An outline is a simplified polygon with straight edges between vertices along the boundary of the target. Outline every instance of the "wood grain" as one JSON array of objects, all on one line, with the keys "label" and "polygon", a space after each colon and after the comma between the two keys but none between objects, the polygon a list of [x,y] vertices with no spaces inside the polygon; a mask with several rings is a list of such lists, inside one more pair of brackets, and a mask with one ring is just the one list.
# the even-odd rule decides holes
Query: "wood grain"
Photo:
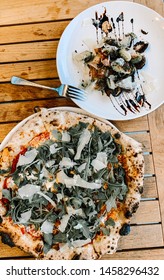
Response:
[{"label": "wood grain", "polygon": [[114,260],[164,260],[164,248],[159,248],[157,249],[148,249],[136,250],[117,252],[113,255],[106,255],[106,256],[101,258],[103,261],[103,259]]},{"label": "wood grain", "polygon": [[[70,21],[71,20],[64,20],[66,21],[54,22],[38,23],[30,24],[18,25],[1,27],[0,30],[0,44],[5,44],[16,43],[29,42],[34,41],[32,42],[39,41],[44,41],[58,39],[60,38],[64,30]],[[19,50],[19,45],[18,48]]]},{"label": "wood grain", "polygon": [[113,124],[117,126],[117,128],[123,132],[132,131],[132,132],[141,131],[148,131],[149,129],[147,118],[147,116],[145,116],[143,117],[138,119],[125,121],[112,121]]},{"label": "wood grain", "polygon": [[[1,63],[12,62],[20,62],[30,60],[30,61],[34,60],[38,60],[55,59],[57,49],[58,41],[46,41],[42,42],[37,42],[18,44],[5,45],[0,46],[1,59]],[[20,49],[21,47],[21,51],[20,53]]]},{"label": "wood grain", "polygon": [[145,178],[144,181],[144,186],[143,191],[142,198],[158,198],[157,187],[156,182],[156,178],[154,177],[148,177],[150,178]]},{"label": "wood grain", "polygon": [[[38,22],[66,19],[70,19],[74,17],[84,10],[96,4],[103,3],[105,0],[94,0],[86,1],[76,0],[76,4],[70,5],[70,0],[56,0],[54,3],[54,0],[39,0],[35,1],[31,0],[25,1],[20,0],[14,1],[16,0],[10,0],[9,2],[5,0],[1,0],[1,9],[0,11],[1,25],[18,24],[33,22],[33,23]],[[128,2],[132,2],[131,0]]]},{"label": "wood grain", "polygon": [[155,223],[159,223],[161,220],[159,206],[159,201],[157,200],[153,200],[155,201],[143,201],[141,202],[139,207],[137,211],[134,215],[131,220],[131,224],[138,224]]},{"label": "wood grain", "polygon": [[134,0],[133,2],[141,4],[146,6],[154,10],[161,15],[163,15],[163,11],[164,5],[162,0]]},{"label": "wood grain", "polygon": [[[5,83],[1,83],[0,86],[0,102],[18,101],[31,100],[38,99],[51,98],[58,97],[58,94],[54,91],[43,89],[32,87],[26,86],[19,86],[13,85],[9,83],[3,84]],[[38,84],[41,84],[46,85],[52,87],[58,87],[60,84],[59,80],[52,79],[54,80],[48,80],[37,81]]]},{"label": "wood grain", "polygon": [[[12,75],[20,76],[50,86],[59,86],[59,81],[56,66],[56,52],[59,38],[71,19],[85,9],[95,4],[104,2],[104,0],[96,0],[84,1],[78,0],[72,5],[70,0],[30,0],[26,1],[20,0],[1,0],[0,19],[0,108],[0,143],[7,134],[18,122],[32,114],[35,106],[45,107],[49,108],[57,106],[76,106],[73,101],[59,98],[55,92],[28,87],[18,87],[10,84],[10,80]],[[162,107],[147,116],[145,116],[134,120],[113,122],[119,129],[143,144],[144,157],[145,161],[145,173],[151,176],[144,179],[144,189],[140,206],[137,212],[131,220],[131,231],[130,235],[122,237],[119,243],[119,251],[113,255],[106,255],[101,259],[164,259],[164,243],[163,239],[164,231],[164,194],[163,190],[164,174],[164,106]],[[11,248],[8,246],[0,243],[0,258],[32,258],[18,248]],[[146,6],[156,11],[163,16],[164,12],[164,5],[162,0],[130,0],[130,2],[135,2]]]},{"label": "wood grain", "polygon": [[11,80],[11,76],[21,76],[22,78],[29,79],[41,79],[52,78],[56,78],[58,77],[57,73],[56,64],[55,60],[49,60],[45,61],[31,61],[19,63],[0,64],[0,82],[7,82]]},{"label": "wood grain", "polygon": [[162,222],[163,231],[164,233],[164,190],[163,192],[164,176],[164,106],[161,106],[159,109],[149,115],[150,131],[152,145],[153,153],[154,166],[155,170],[159,197]]},{"label": "wood grain", "polygon": [[4,104],[0,104],[0,120],[7,121],[20,121],[25,118],[34,113],[34,107],[38,106],[48,108],[59,106],[72,106],[75,104],[70,99],[66,100],[68,99],[60,97],[59,98],[39,100],[38,102],[38,100],[23,102],[8,103]]},{"label": "wood grain", "polygon": [[162,234],[161,225],[159,224],[153,224],[155,225],[150,225],[132,226],[131,229],[131,233],[128,235],[121,238],[119,242],[118,249],[118,250],[129,249],[145,248],[158,247],[163,246],[163,238]]}]

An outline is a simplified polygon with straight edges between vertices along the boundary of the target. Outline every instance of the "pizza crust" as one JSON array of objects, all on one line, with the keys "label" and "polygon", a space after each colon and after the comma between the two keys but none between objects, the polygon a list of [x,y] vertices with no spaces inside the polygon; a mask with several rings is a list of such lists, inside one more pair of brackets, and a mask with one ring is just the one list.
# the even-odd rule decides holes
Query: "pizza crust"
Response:
[{"label": "pizza crust", "polygon": [[[4,216],[5,209],[0,201],[0,216],[3,216],[3,221],[0,225],[0,232],[7,233],[16,245],[37,258],[42,259],[71,259],[75,258],[84,259],[96,259],[107,253],[111,254],[115,252],[117,248],[117,244],[120,237],[123,226],[129,224],[130,218],[137,209],[139,205],[143,185],[144,163],[142,152],[142,145],[121,132],[116,128],[93,118],[77,113],[65,111],[54,111],[43,109],[43,111],[36,114],[21,127],[15,133],[0,154],[0,169],[6,169],[10,165],[14,158],[20,151],[20,147],[23,146],[27,147],[32,139],[37,135],[48,131],[53,140],[52,130],[56,129],[61,131],[69,128],[81,122],[88,123],[91,125],[96,125],[102,132],[109,131],[115,139],[115,141],[123,146],[123,155],[120,156],[120,160],[126,173],[126,182],[129,189],[124,204],[120,206],[120,211],[115,213],[115,226],[110,227],[110,236],[96,236],[92,243],[86,245],[78,248],[66,248],[66,245],[60,244],[59,250],[53,249],[53,248],[46,254],[41,253],[44,242],[33,237],[29,233],[22,234],[19,225],[15,225]],[[4,178],[1,174],[0,179],[0,199],[1,197]]]}]

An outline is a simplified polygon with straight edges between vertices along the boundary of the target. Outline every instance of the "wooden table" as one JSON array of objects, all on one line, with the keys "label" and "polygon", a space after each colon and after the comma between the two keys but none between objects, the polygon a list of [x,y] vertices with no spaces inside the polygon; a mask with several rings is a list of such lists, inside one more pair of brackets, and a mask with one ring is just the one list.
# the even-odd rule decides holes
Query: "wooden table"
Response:
[{"label": "wooden table", "polygon": [[[9,131],[20,121],[33,113],[35,106],[47,107],[66,106],[75,106],[73,101],[60,98],[51,91],[37,89],[29,87],[18,87],[10,84],[10,79],[12,75],[20,76],[39,83],[51,86],[56,86],[60,84],[56,68],[56,50],[61,35],[70,20],[83,10],[93,5],[105,1],[97,0],[84,1],[78,0],[29,0],[25,1],[21,0],[1,0],[0,19],[0,141],[2,141]],[[121,238],[117,253],[113,255],[105,255],[102,259],[164,259],[164,107],[162,107],[147,116],[134,120],[114,123],[120,130],[127,133],[132,137],[143,143],[144,148],[145,166],[144,192],[142,196],[142,200],[138,211],[131,221],[131,232],[128,236]],[[31,257],[19,249],[10,247],[0,243],[0,259],[7,259],[29,258]],[[134,0],[133,2],[141,3],[155,10],[162,15],[164,12],[164,6],[162,0]]]}]

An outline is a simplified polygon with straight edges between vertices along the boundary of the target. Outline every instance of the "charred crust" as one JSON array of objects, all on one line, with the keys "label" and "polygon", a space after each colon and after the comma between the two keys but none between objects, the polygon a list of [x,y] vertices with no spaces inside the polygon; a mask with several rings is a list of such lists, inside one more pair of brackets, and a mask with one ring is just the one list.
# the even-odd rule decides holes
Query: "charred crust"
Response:
[{"label": "charred crust", "polygon": [[3,221],[3,220],[1,216],[0,217],[0,225]]},{"label": "charred crust", "polygon": [[58,126],[58,121],[57,120],[53,120],[49,123],[54,126]]},{"label": "charred crust", "polygon": [[118,133],[114,134],[114,136],[116,139],[120,139],[121,136],[120,133],[116,132]]},{"label": "charred crust", "polygon": [[72,259],[73,260],[80,260],[80,258],[81,254],[75,254]]},{"label": "charred crust", "polygon": [[142,186],[138,188],[139,193],[142,194],[143,192],[143,186]]},{"label": "charred crust", "polygon": [[121,229],[120,228],[119,234],[122,236],[128,235],[130,232],[130,225],[126,223],[124,224],[123,225]]},{"label": "charred crust", "polygon": [[40,244],[37,244],[37,245],[34,250],[35,250],[36,253],[41,253],[42,251],[42,247],[44,247]]},{"label": "charred crust", "polygon": [[10,247],[14,247],[15,245],[11,238],[7,233],[1,232],[0,235],[1,235],[1,239],[2,243],[9,245]]},{"label": "charred crust", "polygon": [[137,202],[133,205],[132,209],[132,213],[135,213],[139,206],[139,202]]},{"label": "charred crust", "polygon": [[129,210],[128,209],[125,213],[125,216],[127,219],[132,217],[132,212]]}]

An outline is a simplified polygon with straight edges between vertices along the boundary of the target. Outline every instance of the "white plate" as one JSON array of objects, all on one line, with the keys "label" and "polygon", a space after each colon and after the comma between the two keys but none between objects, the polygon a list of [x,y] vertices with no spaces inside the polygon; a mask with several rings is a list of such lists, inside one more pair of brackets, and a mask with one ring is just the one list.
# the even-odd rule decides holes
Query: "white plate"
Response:
[{"label": "white plate", "polygon": [[[0,146],[0,152],[5,147],[10,140],[12,136],[16,133],[16,131],[20,128],[29,120],[37,114],[38,113],[35,113],[24,119],[15,126],[7,135],[1,143]],[[94,118],[95,116],[91,114],[86,112],[83,110],[79,108],[71,107],[67,107],[67,106],[65,107],[56,107],[48,109],[50,111],[57,111],[55,110],[61,111],[65,111],[79,113],[87,116],[92,117]],[[117,129],[113,124],[106,120],[96,117],[96,119],[100,120],[100,121],[105,123],[116,129]]]},{"label": "white plate", "polygon": [[[88,41],[96,43],[96,29],[91,22],[91,18],[95,18],[95,11],[99,15],[103,14],[105,6],[108,15],[116,19],[121,12],[124,12],[125,24],[125,33],[131,32],[130,18],[134,18],[134,31],[139,38],[149,42],[149,47],[145,53],[147,60],[146,66],[144,68],[144,72],[148,73],[156,82],[156,88],[146,95],[148,102],[151,103],[151,109],[145,108],[145,107],[141,109],[140,113],[135,114],[130,112],[125,116],[121,115],[112,105],[109,97],[93,91],[88,93],[87,101],[83,102],[79,101],[74,101],[78,106],[91,113],[100,117],[112,120],[128,120],[143,116],[153,111],[163,103],[164,99],[163,97],[164,81],[163,75],[164,71],[164,21],[162,17],[154,11],[142,5],[124,1],[117,1],[113,2],[106,2],[93,6],[79,14],[79,15],[72,20],[63,33],[58,46],[57,55],[57,67],[59,76],[62,83],[70,84],[78,87],[81,80],[81,75],[77,70],[77,66],[73,63],[72,54],[77,50],[80,52],[87,49],[87,47],[84,42]],[[148,35],[144,35],[141,31],[141,29],[147,31]]]}]

